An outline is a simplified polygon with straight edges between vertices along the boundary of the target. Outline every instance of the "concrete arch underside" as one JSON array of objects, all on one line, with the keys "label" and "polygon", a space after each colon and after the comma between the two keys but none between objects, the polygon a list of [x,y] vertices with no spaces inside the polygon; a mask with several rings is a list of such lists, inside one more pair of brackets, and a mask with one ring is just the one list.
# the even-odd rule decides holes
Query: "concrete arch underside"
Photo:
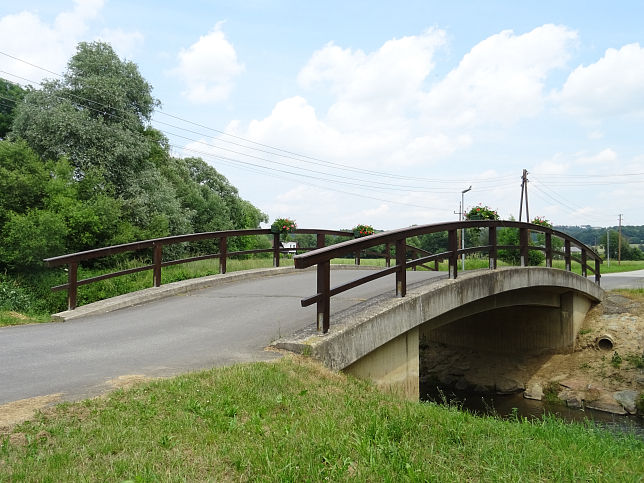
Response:
[{"label": "concrete arch underside", "polygon": [[[280,340],[275,346],[297,352],[309,353],[330,368],[347,372],[399,390],[412,397],[418,397],[418,353],[419,337],[427,337],[435,341],[466,346],[486,343],[491,350],[524,350],[528,349],[562,351],[571,350],[585,315],[593,304],[601,301],[604,291],[595,283],[574,273],[541,267],[508,267],[495,270],[481,270],[462,274],[458,279],[444,279],[419,285],[408,290],[406,298],[396,298],[383,295],[337,314],[331,321],[329,333],[323,335],[308,329],[287,340]],[[507,330],[508,326],[519,330]]]}]

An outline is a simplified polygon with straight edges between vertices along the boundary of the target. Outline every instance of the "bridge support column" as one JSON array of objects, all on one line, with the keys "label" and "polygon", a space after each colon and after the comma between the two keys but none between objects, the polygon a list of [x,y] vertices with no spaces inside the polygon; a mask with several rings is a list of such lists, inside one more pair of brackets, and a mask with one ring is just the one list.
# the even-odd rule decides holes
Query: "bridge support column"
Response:
[{"label": "bridge support column", "polygon": [[561,295],[561,299],[560,316],[562,332],[562,346],[570,351],[574,351],[575,342],[580,329],[586,316],[592,305],[589,299],[573,292],[568,292]]},{"label": "bridge support column", "polygon": [[419,329],[417,327],[397,337],[348,366],[343,371],[356,377],[373,381],[378,387],[398,393],[412,400],[419,400]]}]

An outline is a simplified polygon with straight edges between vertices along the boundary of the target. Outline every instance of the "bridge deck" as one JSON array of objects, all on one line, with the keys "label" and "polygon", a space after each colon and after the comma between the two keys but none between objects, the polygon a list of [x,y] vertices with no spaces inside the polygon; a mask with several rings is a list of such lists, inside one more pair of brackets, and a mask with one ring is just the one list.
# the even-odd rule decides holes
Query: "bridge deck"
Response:
[{"label": "bridge deck", "polygon": [[[315,307],[301,308],[300,300],[314,291],[316,274],[312,271],[298,271],[291,274],[225,284],[105,314],[87,317],[67,322],[0,328],[0,404],[25,398],[62,392],[65,399],[75,399],[99,393],[111,388],[107,381],[124,375],[166,376],[197,369],[241,362],[270,359],[276,355],[263,350],[272,341],[310,323],[315,320]],[[354,289],[334,299],[333,310],[340,311],[360,301],[385,292],[395,293],[392,275],[371,284]],[[333,270],[332,284],[347,282],[357,277],[356,270]],[[447,275],[443,273],[418,271],[407,274],[411,282]]]}]

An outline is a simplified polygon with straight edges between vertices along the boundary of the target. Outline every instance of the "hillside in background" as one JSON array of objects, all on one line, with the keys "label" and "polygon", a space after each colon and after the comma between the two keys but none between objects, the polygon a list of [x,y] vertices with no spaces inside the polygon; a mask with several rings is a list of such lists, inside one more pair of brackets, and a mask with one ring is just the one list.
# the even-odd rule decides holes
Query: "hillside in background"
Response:
[{"label": "hillside in background", "polygon": [[[607,229],[617,232],[619,228],[618,226],[608,227],[592,227],[588,225],[580,226],[554,226],[554,228],[570,235],[590,246],[595,246],[598,244],[602,244],[606,234]],[[644,225],[637,226],[631,225],[622,226],[622,236],[628,239],[628,243],[638,245],[644,245]]]}]

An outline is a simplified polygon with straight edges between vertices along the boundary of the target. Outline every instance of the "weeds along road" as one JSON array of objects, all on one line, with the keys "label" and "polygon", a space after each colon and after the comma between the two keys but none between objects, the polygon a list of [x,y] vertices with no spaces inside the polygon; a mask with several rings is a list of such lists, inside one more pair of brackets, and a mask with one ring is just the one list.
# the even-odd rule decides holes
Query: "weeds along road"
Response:
[{"label": "weeds along road", "polygon": [[[300,299],[316,293],[316,271],[304,271],[237,282],[191,292],[105,314],[91,316],[62,323],[37,324],[0,328],[0,404],[37,396],[62,393],[62,399],[73,400],[94,396],[113,388],[111,382],[120,376],[141,375],[152,377],[168,376],[199,369],[274,358],[277,354],[263,350],[274,340],[315,322],[316,306],[301,308]],[[395,276],[391,275],[333,297],[331,301],[332,314],[368,298],[387,292],[394,296]],[[332,286],[353,280],[362,275],[356,270],[333,270],[331,276]],[[408,284],[439,277],[446,277],[446,272],[407,272]]]}]

